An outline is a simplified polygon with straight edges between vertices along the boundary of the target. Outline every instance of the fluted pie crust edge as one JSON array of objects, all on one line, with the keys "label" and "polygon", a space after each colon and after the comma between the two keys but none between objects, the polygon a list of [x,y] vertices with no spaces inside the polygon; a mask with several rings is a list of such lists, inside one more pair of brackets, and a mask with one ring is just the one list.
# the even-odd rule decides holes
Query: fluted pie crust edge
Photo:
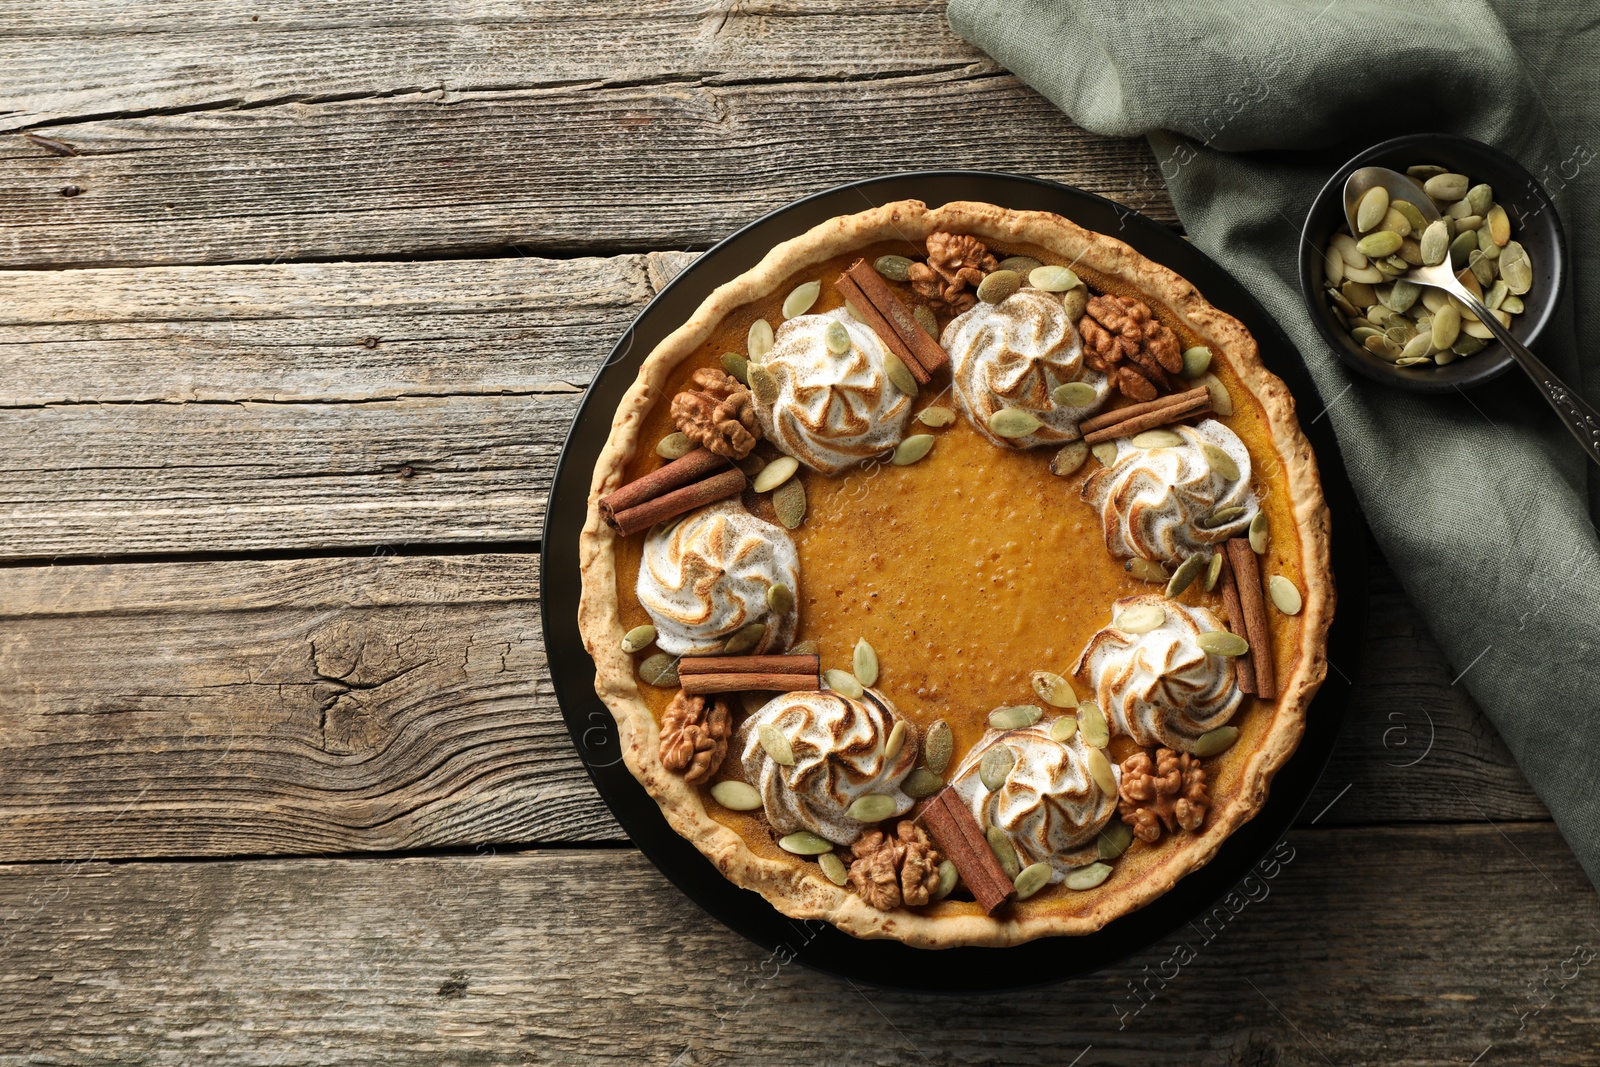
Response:
[{"label": "fluted pie crust edge", "polygon": [[[658,803],[672,828],[695,845],[731,882],[759,893],[790,918],[824,920],[857,937],[895,939],[917,947],[1008,946],[1043,936],[1087,934],[1163,895],[1183,876],[1208,862],[1227,838],[1262,807],[1272,778],[1301,740],[1307,706],[1326,674],[1326,633],[1335,607],[1329,557],[1329,520],[1312,451],[1297,422],[1294,401],[1284,383],[1261,365],[1256,343],[1240,322],[1210,305],[1187,280],[1114,239],[1050,213],[1013,211],[982,203],[953,202],[934,209],[911,199],[830,220],[772,249],[754,268],[716,289],[687,321],[651,351],[617,410],[608,440],[595,467],[579,549],[582,585],[578,624],[596,667],[596,690],[616,719],[624,763]],[[707,814],[700,791],[660,764],[658,726],[640,694],[631,657],[622,651],[613,532],[600,520],[597,500],[621,485],[646,412],[664,400],[668,373],[703,344],[726,314],[769,295],[796,272],[877,241],[922,240],[935,231],[967,233],[1003,248],[1032,243],[1128,285],[1203,337],[1263,406],[1294,507],[1305,585],[1297,659],[1281,686],[1270,729],[1241,770],[1241,786],[1164,860],[1122,890],[1106,893],[1091,909],[1076,915],[931,916],[906,907],[882,912],[825,878],[816,864],[769,860],[753,853],[738,834]]]}]

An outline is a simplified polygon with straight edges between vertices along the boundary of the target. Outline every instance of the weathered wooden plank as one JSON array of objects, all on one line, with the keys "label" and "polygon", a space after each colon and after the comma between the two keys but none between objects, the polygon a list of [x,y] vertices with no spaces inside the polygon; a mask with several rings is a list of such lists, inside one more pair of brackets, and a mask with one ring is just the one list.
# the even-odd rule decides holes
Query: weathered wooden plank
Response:
[{"label": "weathered wooden plank", "polygon": [[[1071,182],[1172,219],[1148,146],[1089,135],[1013,77],[982,65],[885,77],[775,81],[754,49],[740,81],[687,76],[623,85],[613,81],[271,104],[247,109],[183,111],[46,126],[47,135],[75,146],[81,155],[53,155],[20,134],[0,138],[0,200],[14,207],[0,238],[0,268],[268,261],[407,254],[446,255],[516,246],[541,252],[704,247],[767,210],[842,181],[917,168],[972,168],[1025,173]],[[626,49],[590,48],[595,55],[622,56]]]},{"label": "weathered wooden plank", "polygon": [[[0,859],[295,853],[473,845],[487,842],[619,840],[623,837],[590,784],[554,704],[538,626],[535,556],[506,554],[0,568]],[[1413,821],[1529,820],[1548,817],[1478,712],[1448,681],[1454,676],[1389,577],[1382,575],[1376,603],[1371,680],[1360,689],[1331,768],[1303,817],[1322,826]],[[1420,708],[1431,714],[1437,735],[1425,758],[1406,768],[1422,744]],[[1413,731],[1409,747],[1398,744],[1397,723]]]},{"label": "weathered wooden plank", "polygon": [[1081,1067],[1166,1062],[1203,1065],[1373,1063],[1410,1067],[1480,1063],[1592,1064],[1600,991],[1594,965],[1600,902],[1549,826],[1295,831],[1272,863],[1252,877],[1207,920],[1105,972],[1070,984],[1001,997],[934,997],[856,985],[807,971],[791,959],[806,949],[806,927],[776,956],[745,942],[699,911],[631,850],[581,850],[382,860],[32,865],[0,870],[0,915],[6,915],[0,1063],[222,1064],[671,1063],[1074,1063]]},{"label": "weathered wooden plank", "polygon": [[510,840],[617,840],[621,835],[580,766],[552,695],[538,622],[538,556],[507,554],[2,569],[0,582],[0,857],[14,859],[386,850]]}]

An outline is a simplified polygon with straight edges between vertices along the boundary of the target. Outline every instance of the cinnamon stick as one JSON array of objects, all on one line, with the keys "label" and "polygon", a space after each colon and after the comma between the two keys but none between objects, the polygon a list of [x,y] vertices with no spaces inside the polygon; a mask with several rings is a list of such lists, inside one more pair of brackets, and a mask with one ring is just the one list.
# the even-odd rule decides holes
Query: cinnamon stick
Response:
[{"label": "cinnamon stick", "polygon": [[[747,485],[745,475],[737,469],[730,468],[721,473],[653,498],[626,510],[613,513],[607,523],[620,535],[627,536],[702,506],[741,493]],[[606,515],[602,501],[602,518]]]},{"label": "cinnamon stick", "polygon": [[930,375],[948,362],[948,356],[935,340],[916,322],[915,317],[873,267],[862,259],[853,264],[846,273],[856,284],[867,301],[874,307],[903,342],[923,369]]},{"label": "cinnamon stick", "polygon": [[989,846],[982,830],[956,791],[948,787],[928,801],[920,814],[921,821],[940,849],[954,863],[964,882],[986,914],[992,914],[1015,896],[1015,888]]},{"label": "cinnamon stick", "polygon": [[603,519],[611,526],[614,515],[649,501],[666,493],[701,480],[729,465],[726,459],[701,447],[621,487],[599,500],[599,509]]},{"label": "cinnamon stick", "polygon": [[1203,396],[1159,408],[1116,423],[1105,425],[1083,435],[1083,441],[1091,445],[1133,435],[1212,410],[1208,391]]},{"label": "cinnamon stick", "polygon": [[820,674],[820,656],[800,654],[796,655],[776,654],[771,655],[697,656],[682,658],[678,663],[679,678],[692,675],[746,673]]},{"label": "cinnamon stick", "polygon": [[785,692],[821,690],[820,675],[785,672],[733,673],[715,674],[681,674],[681,666],[686,661],[680,661],[680,682],[683,692],[692,695],[754,691],[774,691]]},{"label": "cinnamon stick", "polygon": [[886,319],[867,298],[855,280],[848,274],[841,274],[835,281],[835,289],[855,307],[870,328],[898,357],[919,384],[926,384],[931,380],[931,376]]},{"label": "cinnamon stick", "polygon": [[1254,669],[1257,695],[1264,699],[1274,699],[1276,692],[1268,618],[1265,607],[1265,599],[1257,556],[1246,538],[1234,538],[1227,541],[1226,545],[1235,580],[1251,651],[1252,665]]},{"label": "cinnamon stick", "polygon": [[[1223,561],[1219,581],[1230,632],[1239,637],[1249,640],[1235,577],[1225,546],[1219,546]],[[1256,692],[1255,674],[1252,659],[1253,652],[1235,659],[1236,680],[1241,692],[1252,695]]]},{"label": "cinnamon stick", "polygon": [[1087,433],[1126,421],[1153,411],[1160,410],[1203,396],[1209,401],[1209,391],[1204,385],[1184,392],[1171,394],[1152,401],[1135,404],[1104,413],[1082,421],[1079,425],[1080,432]]}]

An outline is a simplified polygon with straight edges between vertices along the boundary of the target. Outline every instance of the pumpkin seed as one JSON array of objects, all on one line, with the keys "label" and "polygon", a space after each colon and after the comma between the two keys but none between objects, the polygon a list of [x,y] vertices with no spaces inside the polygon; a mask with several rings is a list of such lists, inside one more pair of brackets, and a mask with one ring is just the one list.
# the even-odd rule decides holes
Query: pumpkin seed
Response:
[{"label": "pumpkin seed", "polygon": [[1208,556],[1196,553],[1186,558],[1175,570],[1166,587],[1165,594],[1169,599],[1175,599],[1188,589],[1209,564]]},{"label": "pumpkin seed", "polygon": [[1014,271],[1025,278],[1029,276],[1031,272],[1041,266],[1040,261],[1032,257],[1021,255],[1016,255],[1001,259],[997,265],[998,269]]},{"label": "pumpkin seed", "polygon": [[760,362],[771,350],[774,344],[774,333],[770,324],[764,319],[757,319],[750,327],[747,337],[747,347],[748,359],[753,362]]},{"label": "pumpkin seed", "polygon": [[1083,285],[1065,292],[1062,297],[1064,309],[1069,321],[1076,325],[1085,313],[1088,296],[1087,289]]},{"label": "pumpkin seed", "polygon": [[988,418],[988,426],[991,432],[1000,437],[1008,439],[1017,439],[1025,437],[1037,431],[1043,424],[1038,418],[1028,411],[1011,408],[1002,408]]},{"label": "pumpkin seed", "polygon": [[1370,266],[1364,269],[1346,266],[1346,284],[1356,283],[1361,284],[1378,284],[1385,280],[1385,275],[1376,266]]},{"label": "pumpkin seed", "polygon": [[1131,441],[1133,447],[1147,449],[1166,447],[1176,447],[1183,444],[1183,438],[1173,431],[1162,429],[1153,429],[1145,431],[1134,436]]},{"label": "pumpkin seed", "polygon": [[779,393],[779,387],[776,379],[770,371],[759,364],[750,364],[748,370],[749,386],[754,397],[758,403],[771,407],[777,400]]},{"label": "pumpkin seed", "polygon": [[654,642],[657,636],[657,628],[649,624],[644,624],[629,630],[624,636],[621,642],[621,651],[631,654],[640,651]]},{"label": "pumpkin seed", "polygon": [[1104,795],[1114,798],[1118,795],[1118,784],[1110,760],[1102,749],[1092,747],[1087,750],[1086,762],[1091,777]]},{"label": "pumpkin seed", "polygon": [[918,305],[913,310],[913,316],[918,325],[922,327],[931,337],[938,338],[938,332],[937,321],[932,311],[924,305]]},{"label": "pumpkin seed", "polygon": [[1364,339],[1362,345],[1368,351],[1392,362],[1400,356],[1400,348],[1384,334],[1375,334]]},{"label": "pumpkin seed", "polygon": [[1493,201],[1493,192],[1492,187],[1486,184],[1479,184],[1469,189],[1465,195],[1473,213],[1481,216],[1485,214]]},{"label": "pumpkin seed", "polygon": [[1417,165],[1407,168],[1406,174],[1420,184],[1437,175],[1447,173],[1447,168],[1434,165]]},{"label": "pumpkin seed", "polygon": [[947,723],[941,719],[930,725],[923,740],[923,760],[929,771],[937,775],[943,775],[947,769],[953,750],[953,735]]},{"label": "pumpkin seed", "polygon": [[979,778],[984,787],[992,791],[1001,788],[1015,764],[1015,755],[1007,745],[997,744],[989,749],[979,761]]},{"label": "pumpkin seed", "polygon": [[766,635],[768,624],[761,622],[752,622],[740,628],[725,643],[723,651],[731,655],[737,655],[749,652],[759,645]]},{"label": "pumpkin seed", "polygon": [[1460,313],[1454,305],[1446,304],[1434,314],[1431,329],[1431,338],[1433,346],[1437,349],[1446,349],[1452,345],[1460,332],[1461,320]]},{"label": "pumpkin seed", "polygon": [[1079,891],[1086,891],[1097,887],[1105,882],[1113,872],[1113,868],[1105,863],[1098,862],[1069,872],[1065,879],[1065,884],[1068,888]]},{"label": "pumpkin seed", "polygon": [[901,786],[903,792],[914,799],[922,799],[934,795],[944,788],[945,782],[940,776],[923,768],[916,768],[906,777]]},{"label": "pumpkin seed", "polygon": [[1390,210],[1398,213],[1406,220],[1411,234],[1420,234],[1426,227],[1427,221],[1416,205],[1407,200],[1399,200],[1391,199]]},{"label": "pumpkin seed", "polygon": [[976,293],[979,300],[989,304],[998,304],[1016,292],[1022,285],[1022,276],[1015,271],[1001,269],[997,269],[986,276],[977,288]]},{"label": "pumpkin seed", "polygon": [[958,872],[953,862],[949,860],[942,860],[939,866],[940,881],[936,890],[930,894],[930,902],[936,902],[945,898],[953,891],[958,879]]},{"label": "pumpkin seed", "polygon": [[783,302],[781,312],[784,319],[790,319],[806,313],[814,305],[820,294],[820,281],[812,280],[801,284],[789,293]]},{"label": "pumpkin seed", "polygon": [[893,761],[901,754],[910,728],[905,720],[897,720],[891,730],[884,747],[884,756],[886,760]]},{"label": "pumpkin seed", "polygon": [[1435,363],[1433,357],[1426,355],[1418,356],[1403,356],[1395,362],[1395,366],[1399,368],[1403,368]]},{"label": "pumpkin seed", "polygon": [[1459,341],[1457,346],[1452,346],[1451,350],[1435,354],[1433,361],[1438,365],[1446,365],[1453,362],[1460,357],[1456,350],[1459,345]]},{"label": "pumpkin seed", "polygon": [[658,455],[669,460],[681,458],[695,449],[696,445],[681,431],[668,434],[659,441],[656,447],[656,451]]},{"label": "pumpkin seed", "polygon": [[793,854],[809,856],[832,852],[833,843],[808,831],[800,831],[786,836],[777,841],[780,848]]},{"label": "pumpkin seed", "polygon": [[865,318],[862,313],[853,302],[846,300],[844,306],[847,313],[853,320],[864,325],[870,325]]},{"label": "pumpkin seed", "polygon": [[1213,554],[1207,568],[1204,584],[1205,591],[1209,592],[1214,590],[1219,580],[1224,560],[1224,554],[1219,551]]},{"label": "pumpkin seed", "polygon": [[1019,877],[1021,868],[1017,852],[1005,832],[998,827],[991,826],[986,829],[986,839],[991,850],[1009,879],[1014,882]]},{"label": "pumpkin seed", "polygon": [[862,686],[869,687],[876,683],[879,673],[879,661],[875,649],[862,637],[854,648],[852,656],[853,671],[856,679]]},{"label": "pumpkin seed", "polygon": [[1208,373],[1199,381],[1207,387],[1213,411],[1220,417],[1230,417],[1235,410],[1230,395],[1227,389],[1214,373]]},{"label": "pumpkin seed", "polygon": [[1456,201],[1466,196],[1469,189],[1470,181],[1466,176],[1458,173],[1446,172],[1429,177],[1424,183],[1424,191],[1435,200]]},{"label": "pumpkin seed", "polygon": [[1483,220],[1481,216],[1473,214],[1469,214],[1459,217],[1456,221],[1455,227],[1458,235],[1468,231],[1472,232],[1476,242],[1476,233],[1481,226]]},{"label": "pumpkin seed", "polygon": [[1072,716],[1061,716],[1053,721],[1050,727],[1049,735],[1053,740],[1064,743],[1072,738],[1078,729],[1078,723],[1076,718]]},{"label": "pumpkin seed", "polygon": [[1207,732],[1196,739],[1192,754],[1202,759],[1219,754],[1231,747],[1238,737],[1239,731],[1237,727],[1223,726]]},{"label": "pumpkin seed", "polygon": [[1155,583],[1165,584],[1169,579],[1170,575],[1165,566],[1155,561],[1147,560],[1139,557],[1135,557],[1125,562],[1124,567],[1126,572],[1138,580]]},{"label": "pumpkin seed", "polygon": [[849,873],[847,867],[837,853],[830,851],[819,855],[818,860],[819,866],[826,877],[837,886],[844,886],[848,883]]},{"label": "pumpkin seed", "polygon": [[1282,575],[1274,575],[1269,579],[1268,586],[1269,596],[1274,604],[1283,614],[1291,616],[1297,615],[1302,608],[1302,597],[1294,583]]},{"label": "pumpkin seed", "polygon": [[795,606],[795,596],[788,586],[782,583],[775,583],[769,587],[766,599],[769,611],[780,618],[786,616],[792,612]]},{"label": "pumpkin seed", "polygon": [[724,371],[743,384],[748,385],[748,361],[742,354],[735,352],[727,352],[720,358]]},{"label": "pumpkin seed", "polygon": [[1470,232],[1459,232],[1449,247],[1449,255],[1452,269],[1459,270],[1467,266],[1469,253],[1477,248],[1477,240],[1476,235]]},{"label": "pumpkin seed", "polygon": [[830,669],[823,672],[823,679],[829,690],[851,699],[859,698],[863,695],[864,689],[860,682],[850,673],[839,669]]},{"label": "pumpkin seed", "polygon": [[798,460],[790,456],[780,456],[765,465],[753,481],[752,486],[756,492],[761,493],[777,488],[795,474],[799,465]]},{"label": "pumpkin seed", "polygon": [[890,281],[903,282],[907,281],[909,276],[909,269],[913,261],[905,256],[895,255],[884,255],[877,258],[873,265],[875,270],[882,276]]},{"label": "pumpkin seed", "polygon": [[1478,248],[1485,258],[1492,260],[1498,259],[1501,253],[1501,247],[1495,243],[1493,236],[1488,226],[1484,226],[1477,229]]},{"label": "pumpkin seed", "polygon": [[679,685],[677,665],[677,657],[661,651],[648,657],[640,663],[637,669],[640,679],[655,688],[671,688]]},{"label": "pumpkin seed", "polygon": [[796,765],[796,758],[791,743],[775,723],[766,723],[759,726],[757,732],[758,742],[767,755],[776,764],[787,767]]},{"label": "pumpkin seed", "polygon": [[1226,631],[1206,631],[1198,636],[1196,642],[1202,650],[1212,654],[1228,657],[1235,657],[1249,653],[1249,645],[1245,639]]},{"label": "pumpkin seed", "polygon": [[1080,732],[1085,743],[1095,749],[1105,749],[1109,743],[1110,735],[1108,723],[1103,712],[1095,701],[1083,701],[1077,706],[1076,715]]},{"label": "pumpkin seed", "polygon": [[1070,681],[1061,675],[1046,671],[1036,671],[1031,674],[1030,682],[1035,693],[1046,703],[1054,707],[1062,708],[1075,707],[1077,703],[1076,695]]},{"label": "pumpkin seed", "polygon": [[1114,465],[1117,459],[1118,451],[1116,444],[1111,441],[1105,441],[1091,447],[1091,452],[1104,467],[1110,467]]},{"label": "pumpkin seed", "polygon": [[1415,335],[1414,329],[1404,326],[1394,326],[1385,331],[1385,336],[1394,344],[1401,347],[1402,351],[1404,347]]},{"label": "pumpkin seed", "polygon": [[1117,820],[1107,824],[1097,837],[1097,852],[1101,860],[1113,860],[1121,856],[1131,844],[1133,837],[1132,828],[1125,823]]},{"label": "pumpkin seed", "polygon": [[806,640],[792,646],[788,651],[790,655],[817,655],[819,650],[818,642],[814,640]]},{"label": "pumpkin seed", "polygon": [[916,420],[930,427],[938,428],[952,424],[956,420],[956,415],[950,408],[934,405],[924,409],[916,415]]},{"label": "pumpkin seed", "polygon": [[1129,634],[1138,635],[1150,632],[1162,626],[1166,620],[1166,610],[1159,604],[1146,601],[1129,607],[1114,619],[1112,624],[1114,628]]},{"label": "pumpkin seed", "polygon": [[1499,310],[1504,310],[1512,314],[1522,314],[1525,310],[1525,304],[1520,296],[1513,295],[1509,295],[1504,298]]},{"label": "pumpkin seed", "polygon": [[1083,408],[1092,404],[1099,398],[1096,389],[1086,382],[1074,381],[1061,384],[1051,391],[1051,399],[1057,406],[1072,408]]},{"label": "pumpkin seed", "polygon": [[1209,369],[1213,356],[1212,350],[1206,346],[1195,346],[1184,350],[1183,355],[1183,368],[1181,372],[1182,376],[1189,379],[1199,378]]},{"label": "pumpkin seed", "polygon": [[[1340,288],[1348,300],[1361,307],[1368,307],[1377,302],[1376,292],[1370,284],[1357,281],[1348,281]],[[1374,279],[1375,282],[1382,279]]]},{"label": "pumpkin seed", "polygon": [[1485,220],[1493,242],[1504,249],[1510,238],[1510,226],[1508,214],[1502,206],[1495,204],[1488,209]]},{"label": "pumpkin seed", "polygon": [[1395,282],[1391,292],[1388,306],[1394,311],[1402,314],[1408,311],[1415,305],[1421,294],[1422,286],[1404,279],[1400,279]]},{"label": "pumpkin seed", "polygon": [[885,353],[885,365],[886,375],[894,386],[905,395],[915,397],[918,392],[918,384],[915,378],[899,357],[893,353]]},{"label": "pumpkin seed", "polygon": [[[1397,256],[1409,266],[1420,266],[1423,262],[1420,249],[1420,244],[1415,236],[1404,238]],[[1420,233],[1420,229],[1413,232]]]},{"label": "pumpkin seed", "polygon": [[[1374,229],[1384,218],[1389,208],[1390,196],[1387,190],[1381,186],[1375,186],[1364,194],[1358,204],[1356,218],[1358,232],[1364,234]],[[1359,241],[1357,247],[1359,251]]]},{"label": "pumpkin seed", "polygon": [[1244,506],[1230,506],[1218,510],[1203,519],[1200,524],[1203,528],[1214,529],[1227,525],[1244,516],[1248,509]]},{"label": "pumpkin seed", "polygon": [[835,319],[829,322],[824,331],[824,342],[829,352],[838,355],[848,352],[851,346],[851,340],[848,330],[843,321]]},{"label": "pumpkin seed", "polygon": [[1402,238],[1408,236],[1412,231],[1410,223],[1407,217],[1397,209],[1396,204],[1401,202],[1391,200],[1390,206],[1379,226],[1382,231],[1392,232]]},{"label": "pumpkin seed", "polygon": [[1070,269],[1064,266],[1051,265],[1037,267],[1028,273],[1028,281],[1033,287],[1049,292],[1059,292],[1063,293],[1076,288],[1082,284],[1077,275]]},{"label": "pumpkin seed", "polygon": [[1012,730],[1031,726],[1042,718],[1042,709],[1034,705],[1019,705],[997,708],[989,713],[988,720],[990,727],[997,730]]},{"label": "pumpkin seed", "polygon": [[1050,465],[1050,472],[1059,477],[1067,477],[1079,470],[1089,456],[1089,447],[1079,440],[1063,446],[1052,458]]},{"label": "pumpkin seed", "polygon": [[735,780],[726,780],[715,784],[709,789],[713,799],[724,808],[736,811],[751,811],[762,807],[762,799],[760,793],[752,786],[744,782]]},{"label": "pumpkin seed", "polygon": [[803,521],[807,510],[807,500],[803,484],[799,479],[792,479],[782,484],[773,494],[771,500],[779,522],[787,529],[792,530],[798,528]]},{"label": "pumpkin seed", "polygon": [[1258,511],[1252,519],[1248,529],[1248,538],[1253,551],[1258,555],[1266,553],[1269,540],[1269,529],[1267,517],[1265,511]]},{"label": "pumpkin seed", "polygon": [[896,447],[892,460],[893,464],[902,466],[916,463],[927,455],[933,446],[935,439],[932,435],[922,434],[907,437]]},{"label": "pumpkin seed", "polygon": [[894,798],[883,794],[866,794],[856,799],[846,810],[846,816],[858,822],[869,823],[880,822],[894,815],[897,804]]},{"label": "pumpkin seed", "polygon": [[1469,268],[1480,284],[1480,288],[1491,286],[1495,280],[1495,268],[1494,261],[1485,257],[1480,249],[1474,248],[1469,252],[1468,263]]},{"label": "pumpkin seed", "polygon": [[1369,234],[1361,239],[1356,246],[1364,254],[1370,257],[1387,257],[1398,251],[1401,243],[1401,236],[1389,230],[1380,230]]},{"label": "pumpkin seed", "polygon": [[1212,470],[1231,482],[1240,479],[1240,471],[1235,461],[1225,450],[1214,444],[1207,442],[1202,445],[1202,453]]},{"label": "pumpkin seed", "polygon": [[1327,285],[1338,286],[1344,278],[1345,266],[1343,258],[1337,249],[1330,246],[1324,253],[1324,280]]},{"label": "pumpkin seed", "polygon": [[1396,361],[1396,365],[1401,365],[1407,361],[1427,357],[1432,348],[1430,326],[1430,332],[1420,332],[1414,336],[1402,347],[1400,359]]},{"label": "pumpkin seed", "polygon": [[1501,275],[1512,295],[1522,296],[1530,290],[1532,281],[1532,269],[1531,262],[1525,249],[1519,242],[1511,241],[1504,246],[1499,262]]},{"label": "pumpkin seed", "polygon": [[1033,863],[1020,871],[1014,880],[1015,896],[1016,901],[1025,900],[1036,894],[1048,884],[1053,873],[1053,867],[1047,862]]}]

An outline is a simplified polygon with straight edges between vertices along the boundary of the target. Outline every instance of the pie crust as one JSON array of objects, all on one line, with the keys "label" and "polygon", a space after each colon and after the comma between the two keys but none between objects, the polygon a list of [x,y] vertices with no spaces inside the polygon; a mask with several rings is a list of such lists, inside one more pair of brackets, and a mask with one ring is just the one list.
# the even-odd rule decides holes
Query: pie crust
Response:
[{"label": "pie crust", "polygon": [[[1307,707],[1326,673],[1325,638],[1335,608],[1328,539],[1329,520],[1312,451],[1298,425],[1293,398],[1282,381],[1262,366],[1255,341],[1241,323],[1210,305],[1190,282],[1110,236],[1092,232],[1052,213],[1012,211],[984,203],[954,202],[933,209],[917,201],[902,201],[830,220],[772,249],[754,268],[716,289],[689,319],[651,351],[615,413],[610,435],[595,467],[580,548],[582,592],[578,622],[596,669],[596,690],[617,721],[623,759],[678,833],[692,842],[733,883],[758,892],[786,916],[827,921],[855,937],[896,939],[916,947],[1007,946],[1043,936],[1087,934],[1165,894],[1185,875],[1209,861],[1225,839],[1260,810],[1276,770],[1291,756],[1302,734]],[[1113,280],[1124,293],[1136,293],[1164,321],[1205,342],[1263,413],[1278,467],[1274,476],[1286,487],[1294,529],[1273,528],[1275,538],[1297,538],[1304,607],[1290,622],[1295,649],[1286,670],[1280,657],[1278,696],[1271,702],[1252,698],[1251,714],[1268,720],[1248,751],[1230,750],[1238,766],[1236,786],[1215,801],[1200,830],[1162,838],[1159,851],[1130,877],[1113,877],[1097,890],[1011,906],[990,917],[965,901],[881,911],[824,877],[815,862],[781,853],[765,854],[708,812],[708,794],[665,768],[659,759],[659,726],[641,691],[632,656],[620,650],[624,627],[619,603],[617,537],[601,520],[597,501],[626,481],[625,471],[641,447],[641,431],[652,408],[668,402],[668,375],[707,342],[727,315],[755,301],[769,300],[800,272],[878,242],[921,242],[941,231],[975,236],[996,249],[1043,248],[1088,276]]]}]

